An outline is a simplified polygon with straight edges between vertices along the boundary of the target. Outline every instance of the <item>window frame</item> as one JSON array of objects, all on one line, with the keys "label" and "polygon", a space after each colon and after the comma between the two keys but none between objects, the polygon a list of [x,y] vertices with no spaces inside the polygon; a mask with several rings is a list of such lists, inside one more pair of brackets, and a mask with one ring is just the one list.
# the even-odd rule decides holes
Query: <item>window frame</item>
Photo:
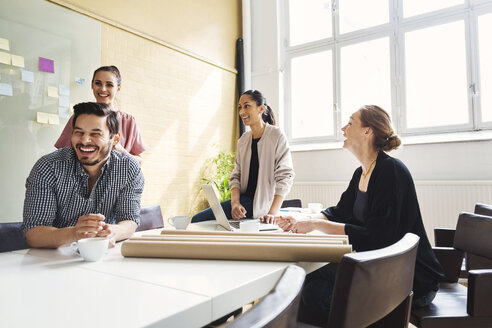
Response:
[{"label": "window frame", "polygon": [[[345,125],[341,120],[341,110],[340,106],[341,96],[340,84],[341,80],[341,60],[340,53],[342,47],[384,37],[389,37],[390,61],[390,98],[391,108],[386,109],[391,113],[396,132],[402,137],[406,137],[465,132],[474,132],[482,130],[492,129],[492,122],[481,122],[481,115],[480,99],[481,95],[479,52],[478,45],[478,17],[492,12],[492,0],[464,0],[463,4],[419,15],[403,18],[403,0],[389,0],[389,19],[388,23],[339,35],[338,0],[331,0],[332,22],[332,37],[293,46],[289,46],[289,6],[288,1],[280,1],[279,6],[280,14],[279,45],[279,57],[284,80],[281,88],[283,105],[284,129],[291,145],[302,145],[311,144],[315,146],[321,144],[340,143],[342,139],[341,128]],[[467,89],[467,107],[468,123],[454,125],[408,128],[406,120],[405,56],[405,33],[421,29],[444,24],[463,20],[466,63]],[[291,91],[291,62],[293,58],[326,50],[332,50],[332,69],[334,74],[331,78],[333,85],[333,135],[304,138],[292,138],[292,111],[290,99]],[[475,85],[475,93],[470,87]]]}]

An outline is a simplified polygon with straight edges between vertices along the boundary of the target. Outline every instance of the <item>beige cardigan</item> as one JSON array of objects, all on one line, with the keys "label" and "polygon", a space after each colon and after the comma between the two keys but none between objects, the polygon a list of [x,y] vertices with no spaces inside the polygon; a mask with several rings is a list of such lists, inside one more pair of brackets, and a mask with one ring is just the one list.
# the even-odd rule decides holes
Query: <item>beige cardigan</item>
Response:
[{"label": "beige cardigan", "polygon": [[[258,181],[253,204],[253,217],[258,218],[268,213],[275,195],[279,195],[285,197],[289,192],[293,183],[294,177],[294,172],[291,155],[287,139],[283,133],[278,127],[267,124],[258,145],[258,156],[259,164]],[[230,184],[230,189],[239,188],[241,194],[245,193],[247,188],[248,182],[251,154],[252,132],[248,131],[238,140],[235,167],[231,175]]]}]

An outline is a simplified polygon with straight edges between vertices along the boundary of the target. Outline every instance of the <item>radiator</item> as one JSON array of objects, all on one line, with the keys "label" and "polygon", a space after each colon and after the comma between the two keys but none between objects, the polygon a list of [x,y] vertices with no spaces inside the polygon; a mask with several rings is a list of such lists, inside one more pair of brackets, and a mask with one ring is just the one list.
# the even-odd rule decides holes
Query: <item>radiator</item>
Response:
[{"label": "radiator", "polygon": [[[462,212],[473,212],[475,203],[479,203],[492,204],[492,181],[416,181],[415,183],[421,211],[424,224],[430,241],[434,244],[433,228],[438,227],[455,228],[459,213]],[[315,202],[322,203],[324,207],[336,205],[341,195],[348,185],[348,182],[295,182],[287,198],[301,198],[305,208],[309,202]]]}]

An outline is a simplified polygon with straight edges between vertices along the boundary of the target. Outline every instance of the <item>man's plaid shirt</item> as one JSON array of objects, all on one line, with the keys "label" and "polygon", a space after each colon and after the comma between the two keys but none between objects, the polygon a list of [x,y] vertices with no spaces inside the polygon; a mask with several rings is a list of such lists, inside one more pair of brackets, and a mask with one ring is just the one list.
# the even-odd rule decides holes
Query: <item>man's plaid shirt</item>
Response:
[{"label": "man's plaid shirt", "polygon": [[37,226],[52,226],[58,228],[63,228],[75,225],[79,217],[88,214],[101,214],[105,216],[105,223],[113,224],[126,220],[131,220],[139,224],[140,220],[140,200],[144,185],[144,177],[138,162],[131,157],[113,150],[89,195],[88,184],[89,175],[85,172],[77,158],[74,150],[70,148],[62,148],[52,153],[44,156],[34,165],[26,182],[26,194],[23,213],[24,223],[23,227],[24,232]]}]

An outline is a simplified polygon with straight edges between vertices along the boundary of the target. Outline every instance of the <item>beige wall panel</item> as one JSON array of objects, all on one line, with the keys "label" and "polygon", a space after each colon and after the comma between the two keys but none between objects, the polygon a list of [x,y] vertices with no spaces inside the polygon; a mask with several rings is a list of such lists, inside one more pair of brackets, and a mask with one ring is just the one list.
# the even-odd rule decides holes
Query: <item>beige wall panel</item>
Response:
[{"label": "beige wall panel", "polygon": [[122,76],[122,87],[118,101],[120,109],[136,116],[147,149],[143,154],[143,170],[146,182],[142,201],[142,205],[160,204],[165,218],[174,215],[190,215],[205,207],[204,199],[198,192],[206,159],[214,156],[221,150],[234,150],[237,136],[236,89],[236,75],[230,72],[187,56],[166,47],[109,25],[103,24],[102,33],[102,65],[115,65],[120,69]]},{"label": "beige wall panel", "polygon": [[143,33],[191,52],[228,67],[235,67],[235,43],[237,38],[241,36],[241,0],[235,0],[105,0],[54,0],[55,2],[68,4]]}]

